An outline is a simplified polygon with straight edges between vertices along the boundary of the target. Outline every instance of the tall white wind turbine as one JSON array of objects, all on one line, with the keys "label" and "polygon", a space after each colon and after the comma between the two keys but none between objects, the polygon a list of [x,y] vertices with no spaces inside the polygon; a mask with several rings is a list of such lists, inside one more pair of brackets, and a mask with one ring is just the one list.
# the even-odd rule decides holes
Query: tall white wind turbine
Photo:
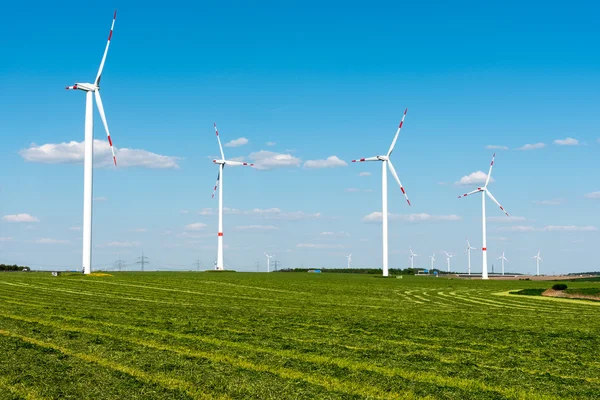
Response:
[{"label": "tall white wind turbine", "polygon": [[480,187],[470,192],[458,197],[459,198],[474,194],[480,192],[482,193],[482,231],[483,235],[482,246],[483,257],[482,272],[482,279],[488,279],[487,254],[487,245],[486,222],[485,196],[487,195],[493,202],[497,204],[504,213],[508,216],[509,215],[499,202],[496,200],[487,187],[489,183],[493,166],[494,165],[495,153],[494,154],[490,166],[486,181],[484,187]]},{"label": "tall white wind turbine", "polygon": [[270,272],[270,259],[275,255],[269,255],[266,253],[264,253],[267,259],[267,272]]},{"label": "tall white wind turbine", "polygon": [[503,250],[502,255],[497,259],[501,260],[502,274],[503,275],[505,275],[505,265],[504,267],[505,261],[508,262],[510,261],[505,257],[505,253]]},{"label": "tall white wind turbine", "polygon": [[346,256],[347,260],[347,268],[349,269],[351,268],[352,258],[351,260],[352,252],[350,255]]},{"label": "tall white wind turbine", "polygon": [[435,257],[435,253],[433,253],[433,255],[428,257],[431,259],[431,271],[433,271],[434,267]]},{"label": "tall white wind turbine", "polygon": [[82,267],[84,274],[91,274],[92,247],[92,215],[93,193],[93,101],[95,97],[97,107],[106,132],[112,153],[115,166],[117,165],[116,158],[100,94],[100,82],[111,40],[116,18],[116,11],[115,11],[105,50],[94,83],[77,83],[72,86],[65,87],[68,90],[78,90],[86,92],[85,125],[84,148],[84,189],[83,220],[83,238]]},{"label": "tall white wind turbine", "polygon": [[449,272],[451,271],[450,266],[451,258],[455,257],[455,255],[452,255],[446,252],[443,252],[446,254],[447,262],[447,271]]},{"label": "tall white wind turbine", "polygon": [[471,250],[473,250],[477,249],[471,246],[469,241],[467,237],[466,239],[467,243],[467,247],[464,253],[462,254],[465,254],[465,252],[468,256],[468,275],[471,275]]},{"label": "tall white wind turbine", "polygon": [[388,276],[388,215],[387,192],[387,174],[388,164],[391,173],[399,185],[401,190],[405,197],[409,206],[410,206],[410,202],[393,165],[390,159],[403,124],[408,109],[406,109],[390,147],[386,155],[382,155],[354,160],[351,162],[382,161],[382,207],[383,257],[382,264],[383,276]]},{"label": "tall white wind turbine", "polygon": [[543,261],[541,257],[540,256],[540,251],[539,249],[537,255],[533,256],[532,259],[536,259],[536,275],[539,276],[540,274],[540,270],[539,265],[540,267],[540,261]]},{"label": "tall white wind turbine", "polygon": [[224,154],[217,127],[215,122],[214,127],[222,158],[220,159],[213,160],[213,163],[219,165],[219,170],[217,180],[212,195],[213,199],[218,186],[219,190],[219,200],[218,223],[218,240],[217,259],[216,270],[224,270],[223,257],[223,172],[226,165],[235,166],[253,166],[254,164],[244,162],[232,161],[226,160]]},{"label": "tall white wind turbine", "polygon": [[411,269],[414,269],[414,257],[420,256],[412,251],[412,248],[409,248],[410,254],[409,259],[410,257],[411,265]]}]

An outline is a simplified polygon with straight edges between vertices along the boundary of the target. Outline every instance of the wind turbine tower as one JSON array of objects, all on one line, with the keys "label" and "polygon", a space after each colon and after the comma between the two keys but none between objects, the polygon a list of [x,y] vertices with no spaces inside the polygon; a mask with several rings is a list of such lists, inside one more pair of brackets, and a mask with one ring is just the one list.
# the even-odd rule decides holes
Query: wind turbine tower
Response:
[{"label": "wind turbine tower", "polygon": [[465,252],[468,256],[468,275],[471,275],[471,250],[475,250],[477,248],[472,247],[469,242],[468,238],[466,238],[467,242],[467,247],[465,251]]},{"label": "wind turbine tower", "polygon": [[434,267],[435,257],[435,253],[432,254],[434,255],[429,256],[429,257],[431,261],[431,269],[433,272]]},{"label": "wind turbine tower", "polygon": [[486,195],[495,203],[499,206],[502,211],[508,216],[510,215],[506,211],[494,197],[491,193],[488,188],[487,189],[490,180],[495,157],[495,153],[494,154],[490,166],[486,181],[484,187],[480,187],[470,192],[458,197],[460,198],[468,196],[477,193],[482,192],[482,238],[483,236],[482,245],[483,258],[482,269],[482,279],[489,279],[488,275],[487,256],[487,245],[486,222],[486,210],[485,205]]},{"label": "wind turbine tower", "polygon": [[411,265],[411,269],[414,269],[414,257],[420,256],[419,255],[414,253],[411,248],[409,248],[410,254],[409,259],[410,257]]},{"label": "wind turbine tower", "polygon": [[267,259],[267,272],[270,272],[270,259],[275,255],[269,255],[266,253],[264,253]]},{"label": "wind turbine tower", "polygon": [[387,192],[387,175],[388,165],[392,175],[399,185],[401,190],[405,197],[409,206],[410,206],[410,202],[393,165],[390,159],[403,124],[408,109],[406,109],[390,147],[386,155],[382,155],[354,160],[352,162],[382,161],[382,228],[383,250],[382,264],[383,276],[388,276],[388,215]]},{"label": "wind turbine tower", "polygon": [[451,258],[452,258],[456,255],[452,255],[446,252],[443,252],[446,254],[447,260],[447,268],[448,274],[451,271],[450,266]]},{"label": "wind turbine tower", "polygon": [[503,251],[502,255],[499,257],[497,258],[501,260],[502,275],[505,275],[505,269],[504,265],[505,261],[508,262],[510,261],[505,257],[505,252]]},{"label": "wind turbine tower", "polygon": [[115,11],[105,50],[94,83],[77,83],[72,86],[65,87],[68,90],[79,90],[86,93],[85,124],[84,151],[84,184],[83,227],[82,231],[83,235],[82,266],[84,274],[91,274],[92,249],[92,215],[93,193],[93,103],[95,98],[97,107],[107,135],[108,140],[112,153],[115,166],[117,165],[115,153],[105,115],[102,100],[100,94],[100,84],[103,70],[111,40],[116,18],[116,11]]},{"label": "wind turbine tower", "polygon": [[222,158],[217,160],[213,160],[213,163],[219,165],[219,170],[217,180],[212,195],[213,199],[218,186],[219,190],[219,201],[218,224],[218,240],[217,259],[216,270],[224,270],[223,255],[223,172],[226,165],[235,166],[251,166],[255,165],[244,162],[226,160],[224,154],[217,127],[215,122],[214,127],[219,146],[220,151]]},{"label": "wind turbine tower", "polygon": [[540,251],[539,249],[537,255],[533,256],[532,259],[536,259],[536,275],[539,276],[540,274],[540,261],[543,261],[541,257],[540,256]]},{"label": "wind turbine tower", "polygon": [[351,260],[352,252],[350,255],[346,256],[347,260],[347,268],[349,269],[351,268],[352,258]]}]

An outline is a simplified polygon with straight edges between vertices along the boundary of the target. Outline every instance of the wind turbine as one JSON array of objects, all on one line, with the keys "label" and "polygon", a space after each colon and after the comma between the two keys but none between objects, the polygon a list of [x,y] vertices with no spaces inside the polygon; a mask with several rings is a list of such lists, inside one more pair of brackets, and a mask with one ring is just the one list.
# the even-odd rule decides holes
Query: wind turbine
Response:
[{"label": "wind turbine", "polygon": [[543,261],[541,257],[540,256],[540,251],[539,249],[537,255],[533,256],[532,259],[536,259],[537,274],[535,275],[539,276],[540,275],[540,271],[539,266],[540,261]]},{"label": "wind turbine", "polygon": [[469,242],[468,238],[466,238],[467,242],[467,247],[464,253],[463,254],[467,253],[468,255],[468,275],[471,275],[471,256],[470,254],[471,250],[475,250],[477,248],[472,247]]},{"label": "wind turbine", "polygon": [[388,216],[387,193],[387,173],[388,165],[393,176],[399,185],[401,190],[405,197],[409,206],[410,206],[410,202],[393,165],[390,159],[390,157],[393,151],[405,118],[408,109],[405,109],[403,116],[391,145],[386,155],[382,155],[354,160],[351,162],[382,161],[382,218],[383,260],[383,276],[388,276]]},{"label": "wind turbine", "polygon": [[352,258],[351,260],[352,252],[350,255],[346,256],[347,260],[347,268],[349,269],[351,268]]},{"label": "wind turbine", "polygon": [[414,269],[414,257],[420,256],[417,254],[413,253],[412,249],[410,248],[409,247],[410,254],[409,259],[410,257],[411,265],[411,269]]},{"label": "wind turbine", "polygon": [[502,275],[505,275],[505,270],[504,265],[505,261],[508,262],[510,261],[505,257],[505,252],[503,251],[501,256],[497,258],[501,260],[502,270]]},{"label": "wind turbine", "polygon": [[492,159],[486,181],[484,187],[480,187],[470,192],[458,197],[459,198],[474,194],[480,192],[482,193],[482,231],[483,235],[482,246],[483,257],[482,270],[482,279],[488,279],[487,256],[486,219],[485,198],[486,194],[493,202],[497,204],[504,213],[508,216],[509,215],[499,202],[496,200],[487,187],[489,183],[493,166],[494,164],[495,154],[494,152]]},{"label": "wind turbine", "polygon": [[219,200],[218,223],[218,240],[217,259],[216,270],[224,270],[223,259],[223,224],[222,226],[223,218],[223,170],[226,165],[235,166],[252,166],[255,164],[250,164],[245,162],[231,161],[225,159],[225,158],[216,123],[214,123],[214,127],[216,134],[222,158],[217,160],[218,159],[212,161],[219,166],[219,172],[212,196],[214,198],[218,186],[219,190]]},{"label": "wind turbine", "polygon": [[270,255],[270,256],[266,253],[264,253],[267,258],[267,272],[270,272],[270,259],[275,255]]},{"label": "wind turbine", "polygon": [[94,83],[77,83],[72,86],[65,87],[68,90],[78,90],[86,92],[85,125],[84,148],[84,189],[83,220],[83,237],[82,266],[84,274],[91,274],[92,247],[92,215],[93,193],[93,102],[95,97],[97,107],[107,135],[109,144],[111,149],[115,166],[117,165],[115,153],[105,115],[103,105],[100,94],[100,83],[113,31],[116,18],[116,11],[115,11],[105,50]]},{"label": "wind turbine", "polygon": [[446,254],[447,260],[447,264],[448,274],[450,271],[450,264],[451,258],[452,258],[456,255],[452,255],[446,252],[443,252]]},{"label": "wind turbine", "polygon": [[431,271],[433,271],[434,267],[435,257],[435,253],[433,253],[433,255],[428,257],[431,259]]}]

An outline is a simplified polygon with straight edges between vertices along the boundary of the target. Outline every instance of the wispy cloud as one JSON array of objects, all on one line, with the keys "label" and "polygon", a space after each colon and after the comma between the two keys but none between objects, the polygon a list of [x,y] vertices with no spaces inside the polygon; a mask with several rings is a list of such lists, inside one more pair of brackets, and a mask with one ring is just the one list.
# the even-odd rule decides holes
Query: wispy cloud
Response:
[{"label": "wispy cloud", "polygon": [[[32,144],[26,149],[22,149],[19,153],[26,161],[50,164],[82,163],[84,158],[84,142],[71,141],[67,143],[49,144],[40,145]],[[115,148],[116,155],[119,167],[139,167],[155,169],[160,169],[179,168],[177,161],[181,158],[172,156],[166,156],[139,149],[119,148]],[[94,140],[94,162],[97,167],[107,167],[113,165],[112,153],[108,141]]]},{"label": "wispy cloud", "polygon": [[487,217],[487,221],[492,222],[509,223],[513,223],[526,220],[526,218],[521,216],[489,216],[491,217]]},{"label": "wispy cloud", "polygon": [[495,150],[506,150],[510,149],[506,146],[498,145],[489,145],[485,146],[486,149]]},{"label": "wispy cloud", "polygon": [[371,176],[373,174],[370,172],[361,172],[357,175],[361,177]]},{"label": "wispy cloud", "polygon": [[573,225],[565,226],[559,226],[549,225],[551,226],[547,226],[542,229],[544,231],[553,232],[557,231],[568,232],[585,232],[598,231],[598,228],[594,226],[577,226]]},{"label": "wispy cloud", "polygon": [[83,229],[79,226],[73,226],[68,228],[70,229],[68,230],[75,231],[80,231]]},{"label": "wispy cloud", "polygon": [[114,241],[112,242],[106,243],[105,245],[101,245],[98,247],[122,248],[128,248],[137,247],[141,245],[141,243],[136,241]]},{"label": "wispy cloud", "polygon": [[516,232],[532,232],[536,230],[533,226],[529,226],[517,225],[518,226],[504,227],[498,228],[499,231]]},{"label": "wispy cloud", "polygon": [[533,144],[525,144],[525,145],[521,147],[516,149],[517,150],[526,151],[540,149],[546,147],[546,144],[541,142]]},{"label": "wispy cloud", "polygon": [[[448,221],[456,221],[461,220],[461,217],[453,214],[449,215],[443,215],[437,216],[424,213],[416,214],[396,214],[388,213],[388,221],[397,221],[399,220],[411,222],[425,222]],[[382,212],[374,212],[369,214],[362,218],[362,222],[369,223],[378,223],[382,221]]]},{"label": "wispy cloud", "polygon": [[39,222],[38,218],[29,214],[22,213],[22,214],[7,215],[3,216],[3,220],[7,222],[28,223],[34,223]]},{"label": "wispy cloud", "polygon": [[595,199],[600,199],[600,191],[596,191],[598,192],[593,192],[585,195],[586,198]]},{"label": "wispy cloud", "polygon": [[95,202],[103,202],[108,201],[108,198],[106,197],[94,197],[93,200]]},{"label": "wispy cloud", "polygon": [[226,147],[239,147],[245,145],[249,143],[249,141],[247,138],[241,137],[242,138],[235,139],[230,141],[223,145]]},{"label": "wispy cloud", "polygon": [[553,199],[549,200],[538,200],[534,201],[535,204],[542,205],[559,205],[563,203],[564,199]]},{"label": "wispy cloud", "polygon": [[[487,174],[485,172],[481,171],[477,171],[463,177],[458,181],[454,183],[457,185],[467,185],[484,184],[487,178]],[[491,178],[489,183],[494,182],[494,178]]]},{"label": "wispy cloud", "polygon": [[271,225],[241,225],[235,227],[235,230],[242,231],[269,231],[278,230],[279,228],[275,226]]},{"label": "wispy cloud", "polygon": [[40,238],[35,241],[35,243],[42,244],[69,244],[70,242],[71,241],[58,239],[46,238]]},{"label": "wispy cloud", "polygon": [[206,216],[210,216],[214,214],[212,209],[210,208],[205,208],[198,212],[199,215]]},{"label": "wispy cloud", "polygon": [[347,162],[340,159],[337,156],[333,155],[323,160],[309,160],[304,163],[304,167],[309,169],[324,168],[330,168],[348,166]]},{"label": "wispy cloud", "polygon": [[568,137],[564,139],[558,139],[553,141],[554,144],[564,146],[574,146],[579,145],[579,141],[576,139],[569,137]]},{"label": "wispy cloud", "polygon": [[144,233],[148,231],[148,229],[144,228],[133,228],[129,230],[130,232],[139,233]]},{"label": "wispy cloud", "polygon": [[320,213],[306,213],[301,211],[289,212],[282,212],[279,208],[261,209],[256,208],[252,210],[244,212],[244,214],[265,219],[292,220],[304,220],[319,219],[322,217]]},{"label": "wispy cloud", "polygon": [[322,238],[333,238],[344,237],[348,237],[351,235],[347,232],[343,231],[336,232],[330,231],[326,231],[322,232],[318,235]]},{"label": "wispy cloud", "polygon": [[206,224],[198,222],[199,223],[192,223],[185,226],[184,229],[188,231],[195,231],[204,229],[208,226]]},{"label": "wispy cloud", "polygon": [[13,238],[11,237],[0,237],[0,242],[9,242],[13,241]]},{"label": "wispy cloud", "polygon": [[252,153],[248,157],[254,164],[254,169],[267,170],[276,168],[287,167],[298,167],[301,163],[301,159],[291,155],[292,154],[286,154],[268,151],[264,150],[259,150],[261,151]]},{"label": "wispy cloud", "polygon": [[271,142],[267,142],[266,145],[272,147],[270,146],[275,146],[276,144],[276,142],[269,141]]},{"label": "wispy cloud", "polygon": [[300,243],[295,247],[299,248],[312,249],[339,249],[344,248],[344,246],[340,244],[334,244],[312,243]]}]

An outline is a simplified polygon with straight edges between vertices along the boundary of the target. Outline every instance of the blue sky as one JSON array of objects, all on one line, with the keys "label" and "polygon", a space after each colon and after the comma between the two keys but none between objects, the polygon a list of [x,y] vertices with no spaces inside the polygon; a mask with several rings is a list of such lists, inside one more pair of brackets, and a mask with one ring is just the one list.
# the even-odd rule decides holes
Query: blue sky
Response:
[{"label": "blue sky", "polygon": [[[460,254],[452,260],[454,269],[466,269],[464,236],[481,247],[481,211],[479,198],[456,199],[478,184],[458,185],[461,178],[487,169],[494,150],[497,154],[491,191],[514,218],[508,219],[488,201],[488,247],[491,261],[505,249],[510,271],[535,272],[534,253],[542,249],[542,272],[554,273],[599,269],[591,250],[600,237],[598,168],[596,162],[600,148],[597,112],[600,101],[600,56],[596,50],[600,32],[596,19],[600,6],[576,1],[567,3],[504,2],[493,5],[474,2],[413,4],[373,3],[367,8],[332,2],[265,3],[251,6],[246,3],[169,4],[169,8],[152,8],[141,2],[83,5],[79,2],[8,4],[0,34],[6,39],[0,62],[2,155],[0,164],[0,261],[48,268],[80,266],[83,175],[80,150],[83,137],[84,93],[65,91],[64,86],[94,80],[115,7],[119,12],[102,82],[102,96],[120,167],[111,168],[100,118],[95,110],[96,163],[94,182],[94,268],[110,266],[119,257],[131,263],[144,251],[153,267],[189,269],[197,258],[210,268],[216,255],[216,199],[210,199],[218,168],[210,160],[219,153],[211,123],[217,122],[224,143],[245,137],[247,144],[225,148],[226,157],[256,162],[258,167],[225,169],[225,267],[253,271],[258,260],[265,269],[264,251],[274,254],[283,267],[343,267],[350,252],[355,267],[379,267],[381,262],[381,226],[366,216],[381,211],[381,171],[379,163],[353,164],[349,160],[385,153],[405,107],[410,109],[392,159],[413,204],[409,208],[389,175],[390,267],[407,267],[409,245],[418,255],[416,266],[430,265],[425,256],[437,252],[437,266],[443,267],[442,250]],[[310,160],[325,160],[332,155],[349,164],[326,168],[308,168]],[[473,253],[473,269],[480,269],[481,255]]]}]

